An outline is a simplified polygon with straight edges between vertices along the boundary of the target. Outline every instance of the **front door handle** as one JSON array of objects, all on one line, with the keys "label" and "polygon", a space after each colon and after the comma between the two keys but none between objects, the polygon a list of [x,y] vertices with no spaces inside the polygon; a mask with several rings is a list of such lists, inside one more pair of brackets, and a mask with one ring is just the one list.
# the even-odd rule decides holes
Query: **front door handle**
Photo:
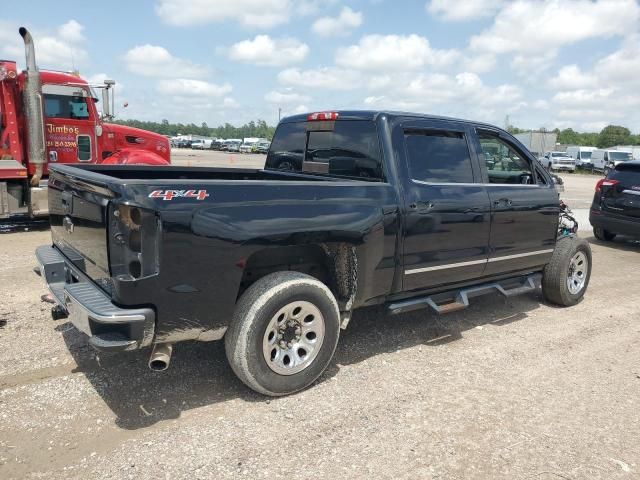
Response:
[{"label": "front door handle", "polygon": [[507,198],[501,198],[493,202],[494,204],[494,206],[498,206],[503,205],[507,207],[511,207],[513,202],[512,201],[511,199]]}]

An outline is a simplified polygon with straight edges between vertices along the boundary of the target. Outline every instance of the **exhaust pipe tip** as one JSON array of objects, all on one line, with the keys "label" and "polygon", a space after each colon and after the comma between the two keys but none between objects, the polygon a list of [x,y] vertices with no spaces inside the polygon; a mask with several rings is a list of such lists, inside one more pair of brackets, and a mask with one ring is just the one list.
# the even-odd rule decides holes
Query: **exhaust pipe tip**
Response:
[{"label": "exhaust pipe tip", "polygon": [[170,363],[172,352],[172,344],[156,344],[153,348],[148,364],[149,368],[154,371],[164,371],[168,369]]},{"label": "exhaust pipe tip", "polygon": [[23,39],[29,34],[28,30],[24,27],[20,27],[19,29],[19,33]]}]

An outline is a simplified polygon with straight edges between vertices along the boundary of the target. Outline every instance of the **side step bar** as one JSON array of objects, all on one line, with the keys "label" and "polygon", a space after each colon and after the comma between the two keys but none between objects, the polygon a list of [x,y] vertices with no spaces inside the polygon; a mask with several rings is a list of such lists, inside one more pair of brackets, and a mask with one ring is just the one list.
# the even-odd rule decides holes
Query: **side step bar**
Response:
[{"label": "side step bar", "polygon": [[507,297],[518,295],[529,292],[535,291],[540,286],[542,275],[540,272],[523,277],[519,277],[450,291],[427,296],[414,298],[402,301],[391,303],[388,308],[390,314],[399,314],[424,308],[430,307],[440,314],[449,313],[469,307],[469,299],[496,291]]}]

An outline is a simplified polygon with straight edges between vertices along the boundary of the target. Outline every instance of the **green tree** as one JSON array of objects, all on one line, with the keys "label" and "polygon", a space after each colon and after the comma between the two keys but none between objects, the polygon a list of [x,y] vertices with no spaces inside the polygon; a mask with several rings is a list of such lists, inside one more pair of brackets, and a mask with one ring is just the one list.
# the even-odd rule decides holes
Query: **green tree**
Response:
[{"label": "green tree", "polygon": [[614,125],[607,125],[600,133],[598,137],[597,144],[598,148],[606,148],[618,145],[629,144],[631,139],[631,133],[629,129],[625,127]]}]

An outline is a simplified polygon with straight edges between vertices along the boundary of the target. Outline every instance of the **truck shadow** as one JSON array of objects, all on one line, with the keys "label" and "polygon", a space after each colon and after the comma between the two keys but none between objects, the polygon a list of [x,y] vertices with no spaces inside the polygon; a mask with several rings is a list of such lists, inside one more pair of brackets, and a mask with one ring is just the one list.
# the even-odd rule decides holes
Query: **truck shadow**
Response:
[{"label": "truck shadow", "polygon": [[[179,418],[182,412],[198,407],[236,400],[251,402],[278,401],[255,393],[246,387],[236,378],[226,360],[223,342],[186,342],[176,345],[170,369],[160,373],[149,370],[147,364],[150,349],[99,358],[87,343],[87,338],[68,323],[57,326],[78,366],[74,372],[82,372],[106,404],[116,414],[116,423],[120,428],[135,430],[160,422]],[[496,294],[475,299],[468,309],[440,317],[427,309],[391,317],[381,308],[368,308],[356,312],[347,330],[343,331],[333,362],[317,382],[323,382],[337,374],[342,366],[358,363],[382,353],[392,352],[420,345],[434,347],[462,339],[465,331],[484,325],[501,326],[529,318],[526,313],[539,307],[542,299],[539,293],[507,299]]]},{"label": "truck shadow", "polygon": [[603,241],[599,240],[594,237],[586,237],[585,240],[591,244],[594,245],[611,248],[615,248],[619,250],[634,252],[640,251],[640,240],[636,238],[621,235],[617,235],[612,241]]}]

